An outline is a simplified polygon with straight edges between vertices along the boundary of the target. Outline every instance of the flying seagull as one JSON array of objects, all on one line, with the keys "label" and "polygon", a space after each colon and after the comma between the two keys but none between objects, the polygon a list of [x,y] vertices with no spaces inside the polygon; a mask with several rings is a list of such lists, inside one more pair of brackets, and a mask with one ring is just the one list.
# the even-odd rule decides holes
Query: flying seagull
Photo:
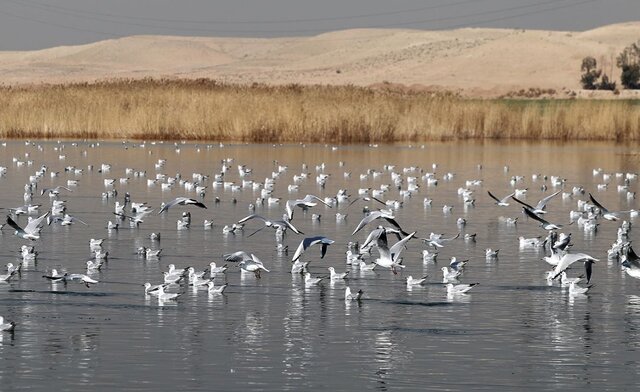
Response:
[{"label": "flying seagull", "polygon": [[28,239],[34,241],[40,238],[40,230],[42,222],[46,219],[50,212],[46,212],[46,213],[39,217],[28,222],[24,229],[19,226],[9,215],[6,220],[8,225],[15,229],[15,235],[19,237],[24,239]]},{"label": "flying seagull", "polygon": [[495,204],[499,206],[509,206],[508,199],[514,195],[515,195],[515,192],[512,193],[508,195],[501,199],[499,199],[489,191],[487,191],[488,195],[496,201],[496,203]]},{"label": "flying seagull", "polygon": [[526,212],[524,213],[533,219],[536,220],[541,223],[540,226],[544,228],[546,230],[554,230],[559,229],[563,226],[551,223],[540,217],[527,207],[523,207],[523,211]]},{"label": "flying seagull", "polygon": [[317,201],[331,208],[332,207],[323,200],[316,196],[308,194],[302,199],[292,200],[288,200],[285,205],[288,218],[290,221],[293,217],[295,206],[300,207],[304,210],[317,205]]},{"label": "flying seagull", "polygon": [[328,246],[334,243],[334,241],[326,237],[322,236],[316,236],[314,237],[309,237],[302,240],[297,249],[293,257],[292,262],[297,261],[306,250],[310,247],[317,244],[322,244],[321,255],[321,259],[325,256]]},{"label": "flying seagull", "polygon": [[554,193],[543,198],[537,203],[535,207],[532,206],[518,199],[514,196],[511,197],[513,200],[523,205],[524,206],[529,208],[533,213],[538,214],[545,214],[548,212],[544,209],[546,208],[546,204],[554,197],[560,193],[562,191],[558,191]]},{"label": "flying seagull", "polygon": [[194,199],[185,197],[177,197],[177,198],[167,203],[163,206],[162,207],[158,213],[158,214],[162,214],[163,212],[176,205],[193,205],[202,208],[206,209],[207,207],[202,203]]}]

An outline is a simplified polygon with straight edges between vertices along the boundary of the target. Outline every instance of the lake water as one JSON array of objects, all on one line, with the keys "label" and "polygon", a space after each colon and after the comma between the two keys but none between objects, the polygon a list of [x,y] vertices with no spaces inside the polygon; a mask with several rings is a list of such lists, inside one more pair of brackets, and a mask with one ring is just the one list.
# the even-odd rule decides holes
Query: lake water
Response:
[{"label": "lake water", "polygon": [[[579,143],[455,142],[409,146],[227,145],[165,144],[44,142],[8,142],[0,150],[0,165],[9,169],[0,179],[0,206],[4,208],[23,206],[23,186],[43,164],[60,176],[40,178],[33,200],[45,212],[52,202],[40,189],[79,180],[72,194],[62,189],[59,199],[67,200],[68,212],[89,225],[46,226],[36,244],[38,259],[25,265],[19,278],[0,285],[0,314],[17,324],[14,334],[0,333],[0,390],[330,390],[595,390],[636,390],[640,356],[640,281],[623,274],[617,261],[607,261],[606,251],[615,239],[619,223],[601,220],[597,234],[586,234],[575,225],[564,228],[573,234],[573,250],[597,256],[590,294],[572,297],[557,283],[547,285],[542,250],[518,248],[518,237],[546,236],[537,223],[524,217],[515,202],[508,207],[496,207],[485,191],[504,196],[512,191],[511,176],[525,176],[516,188],[529,188],[525,199],[532,204],[553,190],[569,191],[579,184],[611,210],[638,208],[637,202],[615,188],[622,180],[613,176],[607,190],[597,191],[596,184],[605,182],[591,170],[600,167],[605,173],[636,172],[639,164],[636,146]],[[457,239],[439,250],[438,263],[423,263],[421,253],[426,244],[413,239],[403,254],[405,269],[397,275],[381,268],[369,273],[344,265],[348,240],[363,241],[374,223],[351,238],[366,202],[329,209],[321,204],[305,213],[298,210],[292,222],[307,235],[325,235],[335,240],[322,261],[318,246],[304,253],[313,275],[326,276],[328,266],[351,271],[347,285],[364,291],[363,301],[345,303],[343,281],[306,288],[300,276],[289,274],[291,256],[303,236],[287,233],[288,255],[277,252],[273,229],[266,229],[248,238],[262,223],[250,220],[243,234],[223,234],[222,227],[248,215],[260,192],[247,187],[237,191],[214,186],[210,177],[204,202],[209,209],[177,206],[158,216],[154,211],[138,229],[106,230],[106,222],[114,219],[114,199],[102,199],[105,178],[115,178],[119,202],[127,191],[133,200],[155,207],[178,196],[199,197],[178,184],[168,191],[146,183],[160,173],[191,180],[192,173],[217,174],[225,158],[234,159],[224,180],[242,184],[236,166],[243,163],[254,172],[246,178],[262,182],[281,164],[289,167],[277,180],[273,195],[282,198],[281,205],[257,206],[256,213],[280,220],[285,200],[307,195],[332,196],[343,187],[355,198],[359,188],[377,188],[392,181],[384,166],[391,163],[400,174],[403,167],[416,166],[429,173],[436,162],[437,187],[418,179],[419,193],[402,200],[394,186],[382,198],[405,201],[394,214],[402,227],[423,237],[432,232],[456,235],[460,216],[468,221],[462,233],[477,233],[476,243]],[[230,264],[226,275],[215,282],[230,284],[224,296],[209,296],[205,290],[187,290],[177,301],[161,302],[143,294],[143,282],[159,283],[169,264],[203,270],[210,261],[222,262],[222,253],[246,250],[260,257],[270,271],[258,279]],[[101,282],[89,288],[77,283],[53,284],[41,277],[53,268],[86,274],[90,238],[104,238],[109,257],[104,269],[92,276]],[[464,296],[448,297],[439,269],[453,256],[470,261],[460,282],[480,284]],[[568,199],[557,197],[549,203],[547,220],[566,224],[581,195]],[[19,262],[22,241],[7,225],[0,236],[2,262]],[[457,191],[468,179],[481,179],[482,185],[473,187],[476,207],[465,207]],[[160,261],[146,260],[135,254],[139,245],[163,249]],[[405,277],[429,274],[428,284],[407,290]],[[561,189],[530,174],[559,175],[567,180]],[[297,192],[288,192],[294,173],[311,172]],[[193,219],[190,230],[175,229],[182,211],[191,211]],[[499,259],[487,261],[484,255],[486,247],[500,248]],[[314,180],[319,172],[332,174],[323,189]],[[519,217],[516,227],[501,224],[499,217]],[[125,167],[146,172],[146,177],[125,176]],[[359,179],[369,168],[381,171],[381,176]],[[84,169],[82,175],[63,171],[68,165]],[[161,232],[160,243],[150,241],[150,232]],[[335,212],[348,213],[346,221],[336,222]],[[102,162],[112,164],[111,171],[99,173]],[[212,229],[203,228],[203,219],[214,219]],[[454,207],[450,215],[442,212],[444,203]],[[166,159],[166,166],[155,169],[157,159]],[[423,206],[425,196],[433,199],[432,207]],[[321,221],[312,221],[312,213],[322,214]],[[130,177],[129,184],[119,184],[120,177]],[[637,191],[637,180],[632,180],[629,189]],[[447,172],[455,173],[449,181],[442,180]],[[402,175],[419,177],[425,173],[415,172]]]}]

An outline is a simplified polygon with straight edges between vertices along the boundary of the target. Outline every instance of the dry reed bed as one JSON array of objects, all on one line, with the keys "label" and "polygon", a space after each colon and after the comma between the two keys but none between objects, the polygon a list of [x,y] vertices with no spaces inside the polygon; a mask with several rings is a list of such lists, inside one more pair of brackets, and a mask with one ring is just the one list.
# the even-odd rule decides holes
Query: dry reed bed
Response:
[{"label": "dry reed bed", "polygon": [[305,86],[223,85],[210,80],[146,80],[119,80],[95,83],[0,88],[0,136],[4,138],[78,138],[208,140],[257,142],[323,142],[348,143],[423,141],[462,138],[573,139],[596,140],[640,140],[640,104],[631,101],[561,100],[468,100],[448,94],[412,93],[344,86]]}]

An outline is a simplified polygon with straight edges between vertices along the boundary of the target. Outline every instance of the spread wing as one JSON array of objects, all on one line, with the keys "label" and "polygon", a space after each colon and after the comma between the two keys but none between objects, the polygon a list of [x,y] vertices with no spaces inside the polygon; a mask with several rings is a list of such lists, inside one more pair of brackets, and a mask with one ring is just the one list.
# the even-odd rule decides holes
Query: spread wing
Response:
[{"label": "spread wing", "polygon": [[593,197],[591,193],[589,193],[589,197],[592,203],[598,207],[603,213],[608,213],[608,210],[604,207]]},{"label": "spread wing", "polygon": [[536,210],[537,209],[541,210],[545,208],[547,203],[554,197],[560,193],[562,192],[560,191],[558,191],[541,199],[536,206]]}]

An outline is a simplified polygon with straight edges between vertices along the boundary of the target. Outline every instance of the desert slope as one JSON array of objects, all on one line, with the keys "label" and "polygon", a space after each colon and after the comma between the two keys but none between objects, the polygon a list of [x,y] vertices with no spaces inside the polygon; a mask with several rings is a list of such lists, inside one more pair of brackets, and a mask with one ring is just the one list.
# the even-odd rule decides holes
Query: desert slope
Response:
[{"label": "desert slope", "polygon": [[[583,32],[472,28],[444,31],[430,31],[387,29],[362,29],[332,32],[310,37],[276,38],[271,39],[157,36],[134,36],[82,45],[23,52],[0,52],[0,81],[5,84],[80,81],[89,81],[117,77],[209,77],[229,82],[282,84],[286,83],[371,85],[385,81],[413,86],[428,86],[459,91],[469,95],[490,96],[532,87],[558,90],[579,89],[578,79],[581,59],[590,55],[603,62],[607,71],[611,69],[611,61],[623,47],[640,39],[640,21],[606,26]],[[619,72],[614,66],[613,71],[616,78]]]}]

